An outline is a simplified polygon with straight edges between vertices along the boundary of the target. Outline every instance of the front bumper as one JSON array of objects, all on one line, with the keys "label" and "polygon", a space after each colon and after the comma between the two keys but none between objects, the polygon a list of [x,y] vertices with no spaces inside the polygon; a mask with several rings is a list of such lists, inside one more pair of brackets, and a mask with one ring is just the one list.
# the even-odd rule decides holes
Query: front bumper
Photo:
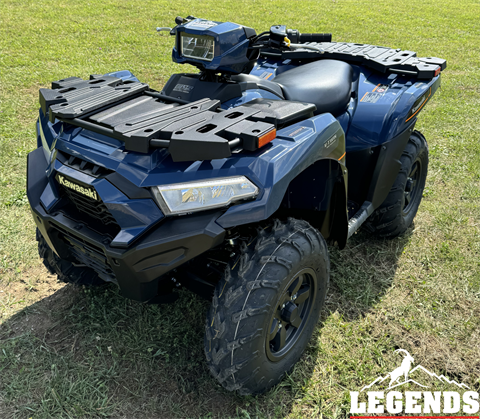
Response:
[{"label": "front bumper", "polygon": [[[62,258],[73,261],[88,261],[87,265],[100,272],[102,278],[110,277],[119,285],[122,295],[128,298],[140,301],[147,301],[157,295],[159,279],[166,273],[208,250],[222,244],[226,232],[215,222],[224,211],[210,211],[193,215],[166,219],[141,236],[134,244],[125,249],[111,247],[106,237],[93,230],[83,223],[76,221],[60,211],[47,212],[41,203],[40,198],[48,184],[47,171],[48,166],[42,149],[38,148],[28,155],[27,168],[27,194],[35,222],[41,233],[51,248]],[[72,252],[72,243],[75,243],[75,252]]]}]

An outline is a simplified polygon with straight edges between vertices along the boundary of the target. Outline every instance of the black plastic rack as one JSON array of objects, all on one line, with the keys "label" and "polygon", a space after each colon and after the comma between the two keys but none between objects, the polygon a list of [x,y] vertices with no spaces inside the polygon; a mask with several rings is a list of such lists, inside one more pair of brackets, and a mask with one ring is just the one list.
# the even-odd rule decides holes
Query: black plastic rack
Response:
[{"label": "black plastic rack", "polygon": [[267,57],[296,60],[307,60],[334,59],[343,61],[353,64],[362,65],[375,71],[382,73],[395,73],[408,75],[420,79],[431,79],[446,68],[446,60],[434,57],[420,58],[416,56],[416,52],[364,44],[339,42],[309,42],[304,45],[322,49],[324,53],[309,49],[298,49],[291,51],[280,51],[277,49],[262,49],[261,54]]},{"label": "black plastic rack", "polygon": [[232,149],[239,148],[249,151],[255,151],[273,139],[277,128],[313,116],[315,105],[301,102],[258,99],[230,110],[220,109],[220,100],[202,99],[191,103],[150,90],[147,84],[134,81],[127,81],[109,76],[91,76],[90,81],[75,77],[52,82],[52,89],[40,89],[40,104],[44,115],[48,115],[51,122],[56,120],[112,137],[124,142],[126,150],[142,153],[146,153],[152,148],[168,148],[173,161],[190,161],[226,158],[231,156]]}]

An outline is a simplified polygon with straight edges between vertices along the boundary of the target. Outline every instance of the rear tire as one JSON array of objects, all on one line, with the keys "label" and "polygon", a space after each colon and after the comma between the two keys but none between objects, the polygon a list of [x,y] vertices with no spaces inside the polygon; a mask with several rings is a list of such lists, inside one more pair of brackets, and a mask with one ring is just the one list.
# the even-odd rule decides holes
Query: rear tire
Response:
[{"label": "rear tire", "polygon": [[83,267],[76,267],[70,262],[59,257],[53,252],[40,232],[37,227],[36,232],[36,239],[38,242],[39,257],[43,259],[43,263],[50,273],[58,276],[58,280],[67,283],[78,285],[82,285],[95,286],[105,284],[105,283],[91,268]]},{"label": "rear tire", "polygon": [[240,254],[227,268],[223,278],[216,287],[212,305],[207,317],[205,340],[205,349],[208,365],[214,377],[228,390],[236,390],[242,395],[263,393],[281,381],[284,375],[291,370],[302,354],[315,328],[324,302],[329,280],[329,258],[325,241],[319,232],[304,221],[290,219],[285,224],[278,221],[266,229],[259,229],[258,237],[248,244],[244,242],[240,249]]},{"label": "rear tire", "polygon": [[381,237],[389,238],[393,238],[405,233],[412,223],[421,201],[427,175],[428,167],[428,145],[423,135],[418,131],[414,131],[411,135],[404,151],[401,157],[401,167],[396,179],[387,197],[383,203],[370,217],[365,224],[368,230]]}]

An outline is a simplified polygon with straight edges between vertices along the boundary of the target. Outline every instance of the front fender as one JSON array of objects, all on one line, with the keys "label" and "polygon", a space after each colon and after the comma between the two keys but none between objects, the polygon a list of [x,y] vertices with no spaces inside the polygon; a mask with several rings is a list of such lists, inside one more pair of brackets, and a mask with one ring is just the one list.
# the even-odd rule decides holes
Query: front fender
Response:
[{"label": "front fender", "polygon": [[289,185],[297,176],[314,163],[323,159],[333,159],[337,161],[343,161],[345,154],[345,135],[338,121],[330,113],[325,113],[278,131],[277,137],[273,142],[270,149],[258,156],[258,164],[249,166],[254,178],[263,186],[263,193],[257,200],[247,203],[230,207],[216,222],[223,228],[227,228],[261,221],[267,219],[279,209]]}]

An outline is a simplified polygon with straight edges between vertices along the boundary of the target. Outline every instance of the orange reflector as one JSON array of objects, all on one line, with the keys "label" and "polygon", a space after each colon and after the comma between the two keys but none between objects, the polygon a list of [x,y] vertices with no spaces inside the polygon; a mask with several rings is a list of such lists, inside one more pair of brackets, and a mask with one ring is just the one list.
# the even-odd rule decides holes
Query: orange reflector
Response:
[{"label": "orange reflector", "polygon": [[436,77],[441,71],[441,67],[439,66],[435,71],[434,76]]},{"label": "orange reflector", "polygon": [[260,148],[262,147],[276,138],[276,129],[274,129],[272,130],[258,138],[258,148]]}]

